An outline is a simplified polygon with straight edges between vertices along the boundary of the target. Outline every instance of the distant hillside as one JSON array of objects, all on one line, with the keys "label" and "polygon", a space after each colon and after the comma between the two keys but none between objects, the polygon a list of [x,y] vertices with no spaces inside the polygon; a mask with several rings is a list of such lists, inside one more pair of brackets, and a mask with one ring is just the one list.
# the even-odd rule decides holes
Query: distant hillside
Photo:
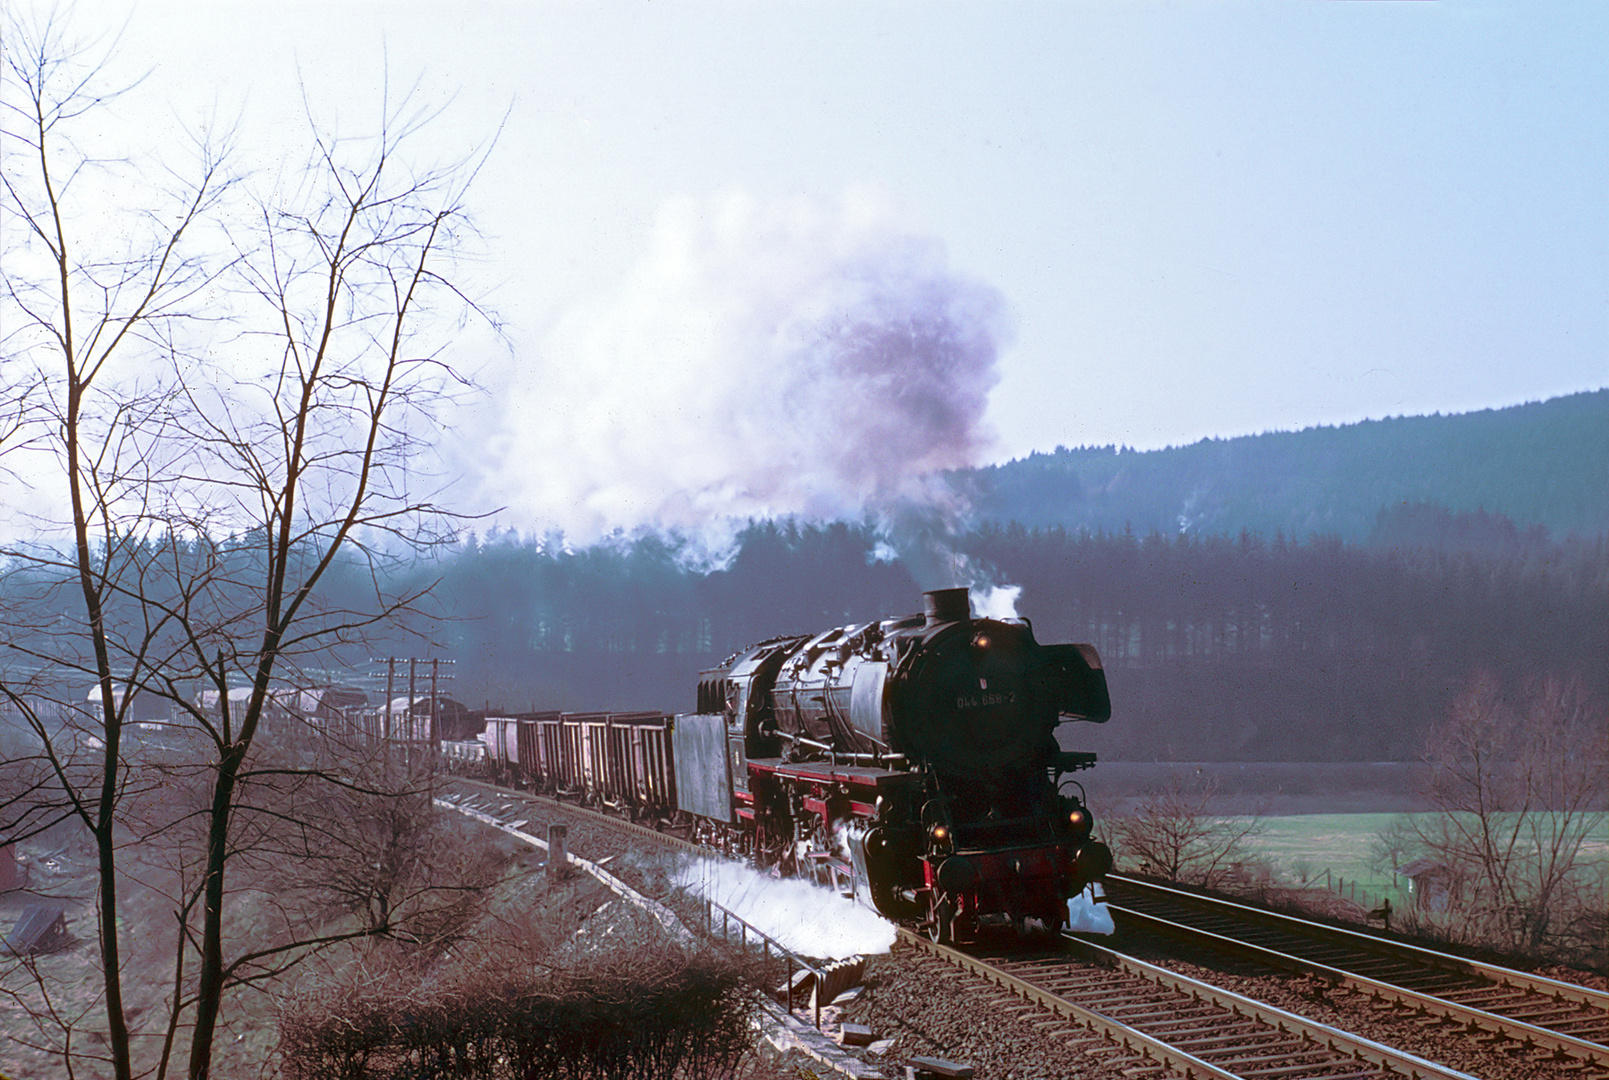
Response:
[{"label": "distant hillside", "polygon": [[979,511],[986,520],[1090,529],[1237,534],[1241,531],[1300,538],[1319,533],[1365,543],[1380,526],[1402,532],[1404,510],[1435,510],[1444,525],[1467,529],[1480,510],[1478,526],[1506,517],[1522,531],[1541,525],[1556,540],[1572,534],[1592,537],[1609,529],[1609,388],[1531,404],[1459,415],[1400,418],[1228,439],[1208,439],[1189,446],[1142,452],[1111,447],[1062,448],[969,473]]}]

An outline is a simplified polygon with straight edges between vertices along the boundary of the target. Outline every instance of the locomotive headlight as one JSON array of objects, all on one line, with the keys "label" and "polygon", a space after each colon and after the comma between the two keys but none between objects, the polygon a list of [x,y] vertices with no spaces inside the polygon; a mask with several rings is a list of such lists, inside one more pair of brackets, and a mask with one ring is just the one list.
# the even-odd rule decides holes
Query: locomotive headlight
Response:
[{"label": "locomotive headlight", "polygon": [[930,831],[930,836],[935,843],[943,843],[949,838],[949,830],[942,824],[935,824]]},{"label": "locomotive headlight", "polygon": [[1087,838],[1092,832],[1094,823],[1092,814],[1077,798],[1063,798],[1062,808],[1070,835],[1080,840]]},{"label": "locomotive headlight", "polygon": [[973,642],[974,647],[980,650],[987,650],[990,646],[991,640],[987,633],[979,633],[974,637]]}]

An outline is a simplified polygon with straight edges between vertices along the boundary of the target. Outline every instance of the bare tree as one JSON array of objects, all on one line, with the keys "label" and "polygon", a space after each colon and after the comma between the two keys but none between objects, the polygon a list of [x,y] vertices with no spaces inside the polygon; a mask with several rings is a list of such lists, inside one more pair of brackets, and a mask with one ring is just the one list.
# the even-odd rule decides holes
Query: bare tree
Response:
[{"label": "bare tree", "polygon": [[457,814],[442,814],[432,803],[430,776],[422,774],[434,764],[425,763],[412,769],[362,770],[362,775],[393,774],[382,795],[351,787],[333,789],[327,784],[298,786],[291,815],[308,828],[277,841],[297,870],[283,886],[309,895],[300,908],[351,920],[370,935],[399,940],[432,953],[448,948],[468,932],[483,897],[502,877],[504,860]]},{"label": "bare tree", "polygon": [[[473,159],[422,167],[404,154],[434,117],[407,95],[386,101],[373,135],[347,138],[309,123],[307,160],[257,185],[230,168],[232,132],[196,134],[191,165],[106,158],[75,133],[110,121],[124,88],[107,84],[112,48],[80,48],[59,16],[13,16],[5,37],[5,192],[9,225],[4,273],[6,385],[27,390],[22,474],[66,496],[35,542],[6,549],[7,576],[20,579],[0,690],[33,734],[54,795],[35,817],[72,816],[94,840],[108,1064],[120,1080],[146,1068],[165,1076],[180,1028],[188,1028],[188,1075],[207,1077],[226,989],[266,959],[254,950],[229,954],[230,867],[276,813],[247,793],[290,772],[350,786],[352,777],[263,758],[256,748],[276,689],[309,683],[338,650],[411,609],[420,594],[387,592],[377,565],[396,551],[434,542],[448,518],[420,489],[433,409],[460,385],[444,351],[478,309],[448,275],[471,232],[462,205]],[[190,844],[171,910],[178,926],[168,1022],[155,1063],[136,1064],[128,1019],[118,915],[131,808],[184,768],[197,800],[179,819],[145,831],[143,841]],[[133,739],[136,701],[162,700],[185,735],[185,754],[157,769]],[[367,597],[329,602],[327,583],[349,566],[366,567]],[[317,933],[274,946],[279,956],[317,939]],[[217,708],[202,708],[199,690],[212,690]]]},{"label": "bare tree", "polygon": [[1602,869],[1585,856],[1586,842],[1603,831],[1609,794],[1609,724],[1602,703],[1590,701],[1578,680],[1543,675],[1528,682],[1513,701],[1492,673],[1475,675],[1429,740],[1425,759],[1431,768],[1430,795],[1437,812],[1416,819],[1416,842],[1463,883],[1457,905],[1471,933],[1505,946],[1544,952],[1556,950],[1582,921],[1603,914],[1592,910],[1593,896],[1602,897]]},{"label": "bare tree", "polygon": [[1173,773],[1167,782],[1149,791],[1130,814],[1107,822],[1120,858],[1129,866],[1148,871],[1166,879],[1213,889],[1234,881],[1236,870],[1250,858],[1246,843],[1262,833],[1264,826],[1259,812],[1240,816],[1219,814],[1213,807],[1218,785],[1216,779],[1198,775],[1193,778]]},{"label": "bare tree", "polygon": [[1411,816],[1405,815],[1394,818],[1384,827],[1378,830],[1370,844],[1367,864],[1370,870],[1382,876],[1390,874],[1395,887],[1397,870],[1406,864],[1419,849],[1416,831]]}]

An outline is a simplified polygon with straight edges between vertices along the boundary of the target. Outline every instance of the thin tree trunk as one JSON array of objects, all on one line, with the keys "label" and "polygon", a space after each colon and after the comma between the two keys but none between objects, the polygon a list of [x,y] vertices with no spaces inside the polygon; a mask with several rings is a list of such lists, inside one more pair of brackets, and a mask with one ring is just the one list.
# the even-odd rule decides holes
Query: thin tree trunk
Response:
[{"label": "thin tree trunk", "polygon": [[225,980],[222,947],[223,908],[230,820],[238,774],[247,744],[243,740],[230,745],[219,764],[210,815],[204,892],[202,943],[189,1068],[189,1080],[205,1080],[210,1074],[212,1047],[221,1007]]}]

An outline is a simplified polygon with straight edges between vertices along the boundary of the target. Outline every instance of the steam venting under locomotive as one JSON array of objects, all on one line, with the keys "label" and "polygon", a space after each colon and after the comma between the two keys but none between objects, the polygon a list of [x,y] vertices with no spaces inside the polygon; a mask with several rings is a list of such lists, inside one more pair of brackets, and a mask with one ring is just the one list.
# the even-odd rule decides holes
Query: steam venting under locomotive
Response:
[{"label": "steam venting under locomotive", "polygon": [[1063,719],[1105,722],[1112,708],[1097,651],[1085,644],[1039,644],[1027,619],[973,619],[966,588],[927,592],[925,614],[836,628],[812,637],[780,637],[747,648],[701,678],[697,712],[676,717],[674,740],[677,806],[707,820],[760,863],[819,877],[845,871],[887,917],[923,923],[938,940],[970,936],[985,922],[1038,920],[1053,930],[1066,919],[1067,901],[1111,869],[1110,851],[1092,837],[1093,819],[1069,773],[1093,766],[1095,755],[1060,751],[1054,732]]}]

